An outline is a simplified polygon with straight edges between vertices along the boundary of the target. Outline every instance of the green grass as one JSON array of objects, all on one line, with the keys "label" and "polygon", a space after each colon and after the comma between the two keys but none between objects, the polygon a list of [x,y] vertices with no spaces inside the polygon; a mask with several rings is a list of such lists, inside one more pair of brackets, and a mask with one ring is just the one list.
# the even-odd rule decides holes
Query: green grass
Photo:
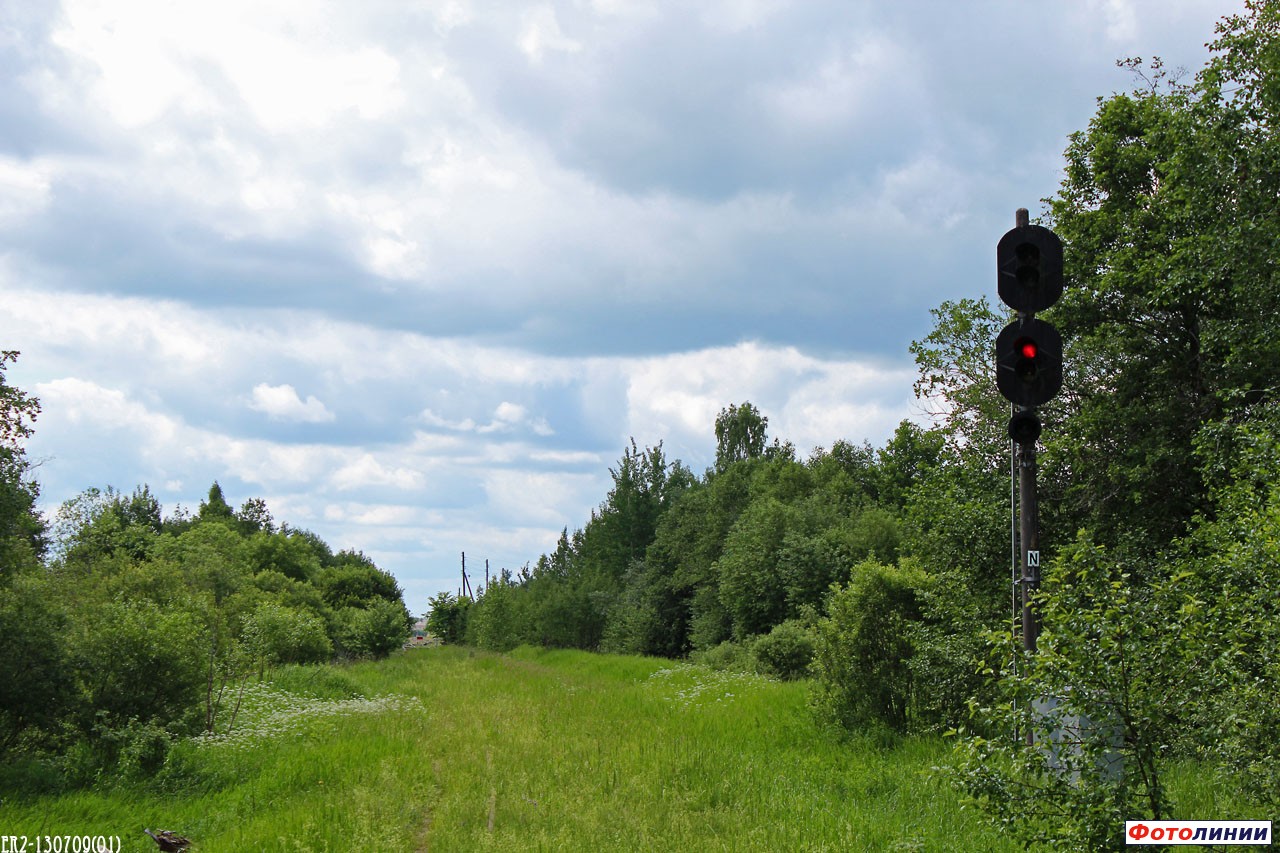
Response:
[{"label": "green grass", "polygon": [[25,798],[10,790],[0,806],[0,834],[102,834],[123,836],[125,849],[154,850],[142,827],[175,829],[197,841],[199,851],[281,850],[580,851],[615,850],[698,851],[1012,851],[1019,848],[990,829],[930,769],[947,758],[947,745],[932,739],[908,739],[887,750],[871,743],[841,742],[816,728],[805,706],[805,687],[662,660],[523,649],[504,657],[455,647],[408,651],[376,664],[281,673],[279,685],[321,698],[306,702],[275,691],[262,693],[244,713],[242,734],[220,742],[179,745],[158,778],[145,787],[103,784],[93,791]]}]

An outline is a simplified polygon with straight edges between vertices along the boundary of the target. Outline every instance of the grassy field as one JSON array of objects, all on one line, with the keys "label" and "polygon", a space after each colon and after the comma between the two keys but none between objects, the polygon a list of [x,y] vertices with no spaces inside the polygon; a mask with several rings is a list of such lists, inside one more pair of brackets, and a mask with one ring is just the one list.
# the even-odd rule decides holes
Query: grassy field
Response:
[{"label": "grassy field", "polygon": [[839,742],[816,729],[805,707],[804,687],[661,660],[524,649],[502,656],[453,648],[408,651],[378,664],[287,670],[276,685],[255,688],[232,735],[178,746],[160,775],[144,786],[101,785],[91,792],[28,798],[9,791],[0,807],[0,835],[120,835],[127,849],[155,850],[142,827],[174,829],[194,839],[199,851],[318,850],[525,851],[669,850],[674,851],[1012,851],[1019,848],[987,827],[930,770],[948,754],[938,740],[906,740],[891,749]]}]

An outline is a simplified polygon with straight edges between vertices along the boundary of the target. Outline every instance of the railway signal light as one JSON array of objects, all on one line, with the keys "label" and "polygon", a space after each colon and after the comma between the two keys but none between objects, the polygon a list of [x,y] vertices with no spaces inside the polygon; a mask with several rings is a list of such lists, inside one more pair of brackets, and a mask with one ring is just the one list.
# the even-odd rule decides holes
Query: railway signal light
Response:
[{"label": "railway signal light", "polygon": [[1033,318],[1021,318],[1012,322],[1001,331],[996,342],[997,386],[1002,395],[1016,405],[1026,408],[1033,408],[1050,400],[1060,391],[1062,383],[1062,339],[1052,324]]},{"label": "railway signal light", "polygon": [[1063,249],[1061,241],[1053,231],[1038,225],[1024,225],[1010,230],[998,242],[997,251],[998,292],[1002,301],[1019,312],[1030,313],[1047,309],[1057,301],[1063,291]]},{"label": "railway signal light", "polygon": [[1009,437],[1016,443],[1020,445],[1026,445],[1034,443],[1038,438],[1042,430],[1042,424],[1037,414],[1032,410],[1020,410],[1011,417],[1008,426]]},{"label": "railway signal light", "polygon": [[[1001,331],[996,342],[997,386],[1003,396],[1022,409],[1033,409],[1053,398],[1062,386],[1062,339],[1052,324],[1034,318],[1035,312],[1047,309],[1057,302],[1063,292],[1063,245],[1055,233],[1041,226],[1026,224],[1026,211],[1019,211],[1019,224],[1002,236],[997,245],[998,291],[1003,302],[1018,312],[1018,318]],[[1015,417],[1018,423],[1010,422],[1010,435],[1027,436],[1032,443],[1039,434],[1039,421]]]}]

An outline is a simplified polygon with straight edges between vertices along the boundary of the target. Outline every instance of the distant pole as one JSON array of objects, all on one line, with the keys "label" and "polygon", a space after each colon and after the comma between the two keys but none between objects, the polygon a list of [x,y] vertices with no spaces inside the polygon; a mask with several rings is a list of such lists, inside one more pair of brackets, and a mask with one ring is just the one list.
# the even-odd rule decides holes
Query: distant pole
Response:
[{"label": "distant pole", "polygon": [[489,561],[486,557],[485,564],[485,584],[484,588],[487,590],[490,583],[490,578]]},{"label": "distant pole", "polygon": [[461,552],[462,562],[462,578],[463,590],[466,594],[468,598],[474,599],[474,594],[471,589],[467,575],[465,559],[465,552]]}]

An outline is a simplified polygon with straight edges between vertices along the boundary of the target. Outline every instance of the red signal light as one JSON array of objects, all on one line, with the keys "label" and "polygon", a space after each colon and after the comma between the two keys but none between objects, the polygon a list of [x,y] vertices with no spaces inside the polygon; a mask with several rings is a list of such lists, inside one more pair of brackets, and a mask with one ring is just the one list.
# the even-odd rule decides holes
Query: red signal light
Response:
[{"label": "red signal light", "polygon": [[1040,320],[1023,317],[1013,321],[1000,332],[996,342],[997,387],[1005,398],[1023,408],[1033,408],[1046,402],[1057,394],[1062,385],[1061,338],[1052,325]]}]

